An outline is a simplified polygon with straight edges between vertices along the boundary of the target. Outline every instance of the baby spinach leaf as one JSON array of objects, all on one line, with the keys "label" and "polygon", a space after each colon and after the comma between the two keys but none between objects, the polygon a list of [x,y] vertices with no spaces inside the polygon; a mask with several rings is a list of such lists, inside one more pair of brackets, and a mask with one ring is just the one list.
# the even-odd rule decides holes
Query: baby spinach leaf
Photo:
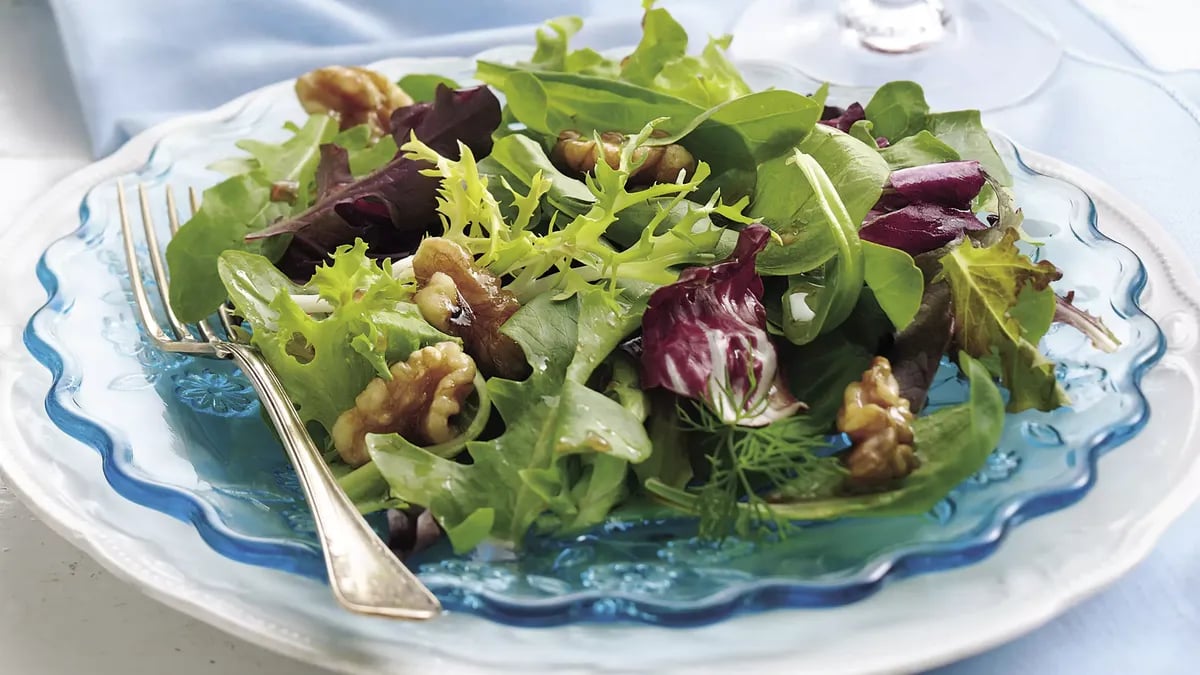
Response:
[{"label": "baby spinach leaf", "polygon": [[915,265],[912,257],[903,251],[867,241],[862,242],[866,283],[872,290],[878,303],[897,329],[903,330],[915,317],[920,306],[924,287],[923,275]]},{"label": "baby spinach leaf", "polygon": [[[839,251],[826,223],[826,217],[811,185],[801,179],[789,156],[782,156],[760,163],[757,170],[757,181],[749,215],[761,221],[781,236],[782,244],[771,244],[759,257],[757,268],[763,275],[786,275],[812,271],[829,260]],[[874,149],[846,134],[825,125],[815,125],[799,146],[799,150],[815,159],[833,186],[850,221],[857,227],[880,196],[889,173],[887,164]]]},{"label": "baby spinach leaf", "polygon": [[[894,81],[881,86],[866,107],[867,119],[874,123],[874,133],[886,137],[894,145],[906,138],[927,131],[960,156],[954,159],[977,160],[992,177],[1003,185],[1011,185],[1011,176],[1003,163],[982,124],[978,109],[931,113],[920,86],[910,81]],[[944,153],[944,148],[935,147],[926,140],[921,140],[922,151]],[[907,153],[915,148],[905,147]]]},{"label": "baby spinach leaf", "polygon": [[433,74],[409,74],[402,77],[398,82],[398,86],[406,92],[415,103],[433,102],[438,85],[444,85],[451,89],[460,89],[460,85],[452,79],[441,75]]},{"label": "baby spinach leaf", "polygon": [[1011,175],[1001,159],[982,124],[979,110],[962,110],[932,114],[926,117],[927,130],[947,145],[955,149],[963,160],[977,160],[991,177],[1004,186],[1011,185],[1012,180]]},{"label": "baby spinach leaf", "polygon": [[916,83],[909,81],[894,81],[882,85],[875,93],[866,107],[867,118],[874,124],[874,133],[887,138],[892,142],[912,135],[925,128],[925,121],[930,109],[924,97],[923,89]]},{"label": "baby spinach leaf", "polygon": [[880,149],[880,153],[893,170],[908,168],[925,165],[959,160],[960,156],[958,152],[925,129],[915,134],[891,143],[888,147]]},{"label": "baby spinach leaf", "polygon": [[801,344],[812,341],[817,335],[841,324],[852,312],[861,292],[865,277],[862,244],[857,234],[858,223],[851,219],[834,185],[817,160],[798,149],[793,156],[795,165],[813,195],[813,202],[820,219],[811,223],[809,227],[824,227],[835,246],[836,256],[824,264],[820,274],[797,275],[790,277],[788,291],[783,300],[783,328],[785,336],[794,343]]}]

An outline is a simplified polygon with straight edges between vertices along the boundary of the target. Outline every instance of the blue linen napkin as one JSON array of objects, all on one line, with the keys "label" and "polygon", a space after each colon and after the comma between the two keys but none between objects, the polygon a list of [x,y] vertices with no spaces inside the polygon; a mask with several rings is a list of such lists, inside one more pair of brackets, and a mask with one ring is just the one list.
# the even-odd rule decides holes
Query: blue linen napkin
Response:
[{"label": "blue linen napkin", "polygon": [[[466,56],[503,44],[530,44],[536,25],[553,16],[576,14],[589,18],[577,41],[598,49],[636,42],[640,34],[641,3],[597,0],[456,0],[449,2],[378,0],[177,0],[153,3],[144,0],[50,0],[96,155],[108,154],[135,133],[178,114],[211,108],[248,91],[329,64],[360,64],[395,56]],[[738,4],[705,0],[663,2],[694,36],[727,33],[738,13]]]}]

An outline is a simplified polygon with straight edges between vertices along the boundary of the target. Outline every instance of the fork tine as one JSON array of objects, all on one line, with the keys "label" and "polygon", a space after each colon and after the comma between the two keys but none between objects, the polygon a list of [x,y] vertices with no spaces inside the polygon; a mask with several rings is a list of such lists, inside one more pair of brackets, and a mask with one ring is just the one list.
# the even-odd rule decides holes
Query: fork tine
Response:
[{"label": "fork tine", "polygon": [[175,340],[166,334],[158,323],[150,306],[138,260],[122,182],[117,183],[118,207],[125,255],[130,278],[130,284],[140,321],[150,338],[162,349]]},{"label": "fork tine", "polygon": [[[170,323],[181,341],[195,341],[194,336],[185,324],[179,320],[170,304],[169,293],[169,284],[151,213],[149,201],[144,185],[139,182],[138,189],[141,212],[151,266],[155,280],[165,312]],[[169,205],[174,202],[169,185],[167,191]],[[176,219],[172,214],[171,219]]]}]

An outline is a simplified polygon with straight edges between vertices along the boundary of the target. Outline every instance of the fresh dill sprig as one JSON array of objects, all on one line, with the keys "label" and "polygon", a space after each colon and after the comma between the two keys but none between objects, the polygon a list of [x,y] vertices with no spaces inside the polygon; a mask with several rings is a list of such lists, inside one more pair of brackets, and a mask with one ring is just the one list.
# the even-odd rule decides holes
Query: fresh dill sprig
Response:
[{"label": "fresh dill sprig", "polygon": [[768,536],[785,537],[791,526],[789,520],[775,513],[765,495],[787,486],[789,493],[804,492],[814,496],[832,493],[843,481],[845,470],[836,458],[818,456],[817,451],[830,445],[828,439],[814,427],[811,420],[801,415],[790,417],[759,428],[727,424],[705,406],[681,404],[678,409],[680,427],[708,439],[705,447],[710,465],[710,472],[705,483],[696,494],[694,509],[699,519],[700,537],[717,540],[733,535],[745,538]]}]

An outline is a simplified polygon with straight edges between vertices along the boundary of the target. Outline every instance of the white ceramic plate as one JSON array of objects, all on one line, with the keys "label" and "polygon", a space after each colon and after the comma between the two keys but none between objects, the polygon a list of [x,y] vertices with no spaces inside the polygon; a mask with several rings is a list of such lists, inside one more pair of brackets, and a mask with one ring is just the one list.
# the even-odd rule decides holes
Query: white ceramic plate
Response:
[{"label": "white ceramic plate", "polygon": [[[965,568],[902,580],[861,602],[833,609],[776,611],[739,617],[710,626],[683,630],[630,625],[583,625],[525,630],[459,614],[422,624],[400,624],[350,615],[335,607],[326,587],[307,578],[232,562],[209,549],[191,526],[124,500],[109,488],[96,452],[55,429],[41,408],[50,377],[20,345],[20,330],[46,298],[34,280],[36,259],[49,243],[78,227],[78,204],[91,186],[141,167],[160,138],[215,123],[250,105],[282,95],[288,83],[257,91],[214,111],[170,122],[137,137],[116,154],[64,180],[0,236],[8,264],[0,274],[6,292],[0,302],[0,464],[8,482],[43,519],[117,573],[166,602],[234,634],[298,658],[349,672],[652,672],[805,671],[826,673],[906,670],[929,667],[975,653],[1034,628],[1115,579],[1148,553],[1159,534],[1200,492],[1200,454],[1195,449],[1200,357],[1200,282],[1157,223],[1097,181],[1054,160],[1024,150],[1022,156],[1033,169],[1080,186],[1096,201],[1099,230],[1134,250],[1147,267],[1149,281],[1141,305],[1164,328],[1169,353],[1142,381],[1153,414],[1147,427],[1127,445],[1103,457],[1098,484],[1079,504],[1017,527],[993,556]],[[394,73],[462,70],[463,61],[388,61],[375,67]]]}]

